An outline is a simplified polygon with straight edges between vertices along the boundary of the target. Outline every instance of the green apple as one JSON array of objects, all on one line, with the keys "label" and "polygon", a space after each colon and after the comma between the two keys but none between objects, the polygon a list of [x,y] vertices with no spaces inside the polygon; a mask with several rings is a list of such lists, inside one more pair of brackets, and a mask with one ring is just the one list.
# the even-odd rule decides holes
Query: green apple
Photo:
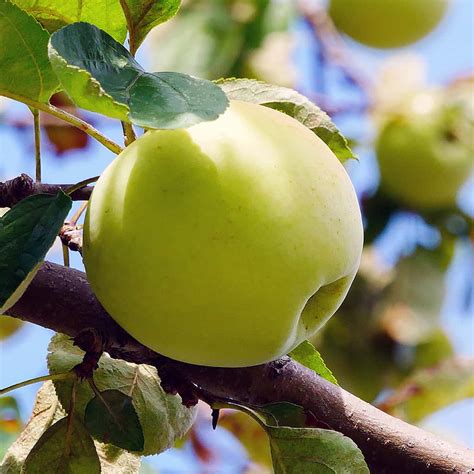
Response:
[{"label": "green apple", "polygon": [[88,278],[98,299],[117,322],[136,339],[157,352],[181,361],[210,366],[233,367],[256,365],[281,357],[321,327],[340,306],[358,269],[363,240],[360,210],[352,184],[344,168],[326,144],[296,120],[280,112],[258,105],[233,100],[226,112],[215,121],[198,124],[188,129],[149,131],[126,148],[102,174],[92,194],[85,221],[83,255]]},{"label": "green apple", "polygon": [[433,91],[415,94],[408,102],[405,108],[386,120],[377,139],[376,150],[381,176],[381,188],[384,193],[401,203],[418,210],[442,209],[455,206],[458,192],[473,170],[474,160],[474,144],[472,139],[474,132],[474,108],[472,96]]},{"label": "green apple", "polygon": [[393,48],[405,46],[422,38],[435,28],[443,17],[448,6],[449,0],[330,0],[329,13],[337,28],[355,40],[366,45],[379,48]]}]

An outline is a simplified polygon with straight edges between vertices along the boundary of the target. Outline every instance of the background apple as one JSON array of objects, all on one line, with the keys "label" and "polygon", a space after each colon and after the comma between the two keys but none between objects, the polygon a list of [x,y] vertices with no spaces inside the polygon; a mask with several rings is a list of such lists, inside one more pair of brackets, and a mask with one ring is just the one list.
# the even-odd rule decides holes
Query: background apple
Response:
[{"label": "background apple", "polygon": [[474,144],[472,138],[474,131],[474,107],[472,93],[468,90],[456,89],[452,90],[423,92],[413,95],[402,110],[398,110],[386,121],[377,140],[376,149],[381,175],[381,188],[383,192],[400,202],[416,209],[435,209],[454,206],[459,189],[473,171],[474,159]]},{"label": "background apple", "polygon": [[449,0],[330,0],[329,13],[338,29],[360,43],[377,48],[392,48],[404,46],[419,40],[433,30],[443,17],[448,6]]},{"label": "background apple", "polygon": [[103,173],[94,190],[86,217],[84,237],[84,261],[90,283],[100,301],[121,326],[141,342],[160,353],[185,362],[215,366],[245,366],[259,364],[282,356],[324,324],[342,302],[357,271],[362,247],[362,225],[357,199],[346,171],[328,147],[308,129],[287,115],[258,105],[235,101],[218,120],[179,130],[148,132],[129,146]]}]

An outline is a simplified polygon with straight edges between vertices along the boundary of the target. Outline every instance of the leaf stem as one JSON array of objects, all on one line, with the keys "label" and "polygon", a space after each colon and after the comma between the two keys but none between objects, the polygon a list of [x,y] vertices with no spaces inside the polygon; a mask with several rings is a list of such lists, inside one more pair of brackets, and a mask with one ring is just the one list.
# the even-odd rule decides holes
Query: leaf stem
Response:
[{"label": "leaf stem", "polygon": [[83,213],[87,208],[88,205],[88,201],[84,201],[73,216],[72,217],[69,222],[71,226],[76,226],[79,219]]},{"label": "leaf stem", "polygon": [[39,110],[33,107],[32,112],[34,120],[34,127],[35,149],[35,180],[37,183],[41,183],[41,144],[40,125],[40,121]]},{"label": "leaf stem", "polygon": [[97,181],[99,178],[99,176],[95,176],[81,181],[69,187],[65,192],[65,194],[69,195],[69,196],[76,191],[92,183]]},{"label": "leaf stem", "polygon": [[50,374],[34,378],[17,383],[0,390],[0,395],[3,395],[7,393],[16,389],[24,387],[32,384],[41,382],[49,380],[60,380],[73,378],[77,376],[72,372],[65,372],[67,373],[55,374]]},{"label": "leaf stem", "polygon": [[126,122],[122,122],[122,127],[124,135],[124,142],[125,146],[127,146],[137,139],[136,138],[135,132],[132,125],[131,124]]},{"label": "leaf stem", "polygon": [[39,102],[13,93],[2,91],[0,94],[11,99],[18,101],[54,116],[78,128],[95,139],[115,154],[119,154],[122,150],[120,146],[104,135],[88,123],[73,115],[52,105]]},{"label": "leaf stem", "polygon": [[70,263],[69,248],[67,245],[63,244],[62,245],[63,259],[63,263],[65,267],[70,267]]},{"label": "leaf stem", "polygon": [[125,0],[120,0],[120,4],[124,13],[125,19],[126,17],[127,28],[129,35],[129,49],[131,56],[135,56],[137,50],[135,34],[135,29],[128,4]]}]

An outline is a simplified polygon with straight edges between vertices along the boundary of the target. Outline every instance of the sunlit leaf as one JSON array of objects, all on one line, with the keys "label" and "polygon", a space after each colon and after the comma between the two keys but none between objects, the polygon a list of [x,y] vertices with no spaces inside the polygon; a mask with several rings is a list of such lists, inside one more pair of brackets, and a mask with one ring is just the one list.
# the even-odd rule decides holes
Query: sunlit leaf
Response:
[{"label": "sunlit leaf", "polygon": [[0,0],[0,95],[9,93],[21,96],[41,102],[47,102],[54,91],[59,85],[57,78],[53,71],[48,58],[47,48],[49,35],[35,19],[7,0]]},{"label": "sunlit leaf", "polygon": [[339,131],[326,113],[304,96],[291,89],[255,80],[247,79],[224,79],[216,82],[222,88],[229,98],[263,105],[280,111],[294,118],[311,130],[328,145],[341,162],[355,157],[348,145],[347,141]]}]

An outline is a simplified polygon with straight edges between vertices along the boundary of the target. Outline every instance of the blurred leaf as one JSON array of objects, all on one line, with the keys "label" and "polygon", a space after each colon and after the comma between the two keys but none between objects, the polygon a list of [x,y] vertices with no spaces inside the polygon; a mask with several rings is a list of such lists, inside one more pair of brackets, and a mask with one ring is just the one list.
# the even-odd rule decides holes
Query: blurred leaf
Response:
[{"label": "blurred leaf", "polygon": [[28,454],[46,429],[51,426],[54,422],[62,418],[65,414],[55,394],[52,382],[48,381],[42,385],[37,394],[33,411],[31,417],[26,426],[20,435],[8,450],[0,465],[0,472],[11,474],[20,474],[24,462]]},{"label": "blurred leaf", "polygon": [[35,19],[7,0],[0,0],[0,43],[1,47],[0,64],[1,73],[0,78],[0,96],[4,93],[11,93],[41,102],[46,103],[54,91],[59,85],[48,58],[47,49],[49,35]]},{"label": "blurred leaf", "polygon": [[[166,394],[161,387],[160,380],[154,367],[143,364],[138,365],[112,358],[104,353],[99,362],[99,367],[94,373],[94,382],[100,391],[114,389],[128,395],[133,385],[132,397],[133,403],[143,430],[144,440],[144,449],[142,454],[147,455],[164,451],[173,445],[176,439],[183,437],[193,423],[196,411],[194,408],[187,408],[182,405],[180,397]],[[48,363],[49,371],[53,374],[62,373],[69,370],[82,361],[84,352],[73,345],[72,341],[66,336],[58,334],[52,338],[49,346]],[[87,382],[78,383],[76,392],[75,413],[82,420],[88,403],[95,395]],[[72,381],[54,381],[57,394],[63,406],[69,407],[71,393]]]},{"label": "blurred leaf", "polygon": [[175,15],[179,8],[181,0],[122,0],[121,3],[127,22],[129,33],[129,40],[131,45],[135,50],[139,47],[150,30],[156,26],[170,19]]},{"label": "blurred leaf", "polygon": [[8,338],[18,331],[22,327],[23,323],[20,319],[11,317],[6,315],[0,315],[0,341]]},{"label": "blurred leaf", "polygon": [[13,0],[13,2],[32,16],[39,22],[51,33],[69,24],[82,21],[91,23],[105,31],[121,44],[124,41],[127,33],[125,18],[118,0],[63,0],[59,1],[55,0]]},{"label": "blurred leaf", "polygon": [[80,107],[141,126],[152,128],[184,128],[203,121],[216,119],[226,108],[228,104],[225,94],[211,82],[172,72],[154,73],[146,73],[125,48],[106,33],[90,24],[84,23],[77,23],[59,30],[51,36],[49,51],[51,63],[63,86],[74,101]]},{"label": "blurred leaf", "polygon": [[445,277],[444,272],[439,263],[436,252],[418,249],[415,254],[405,258],[398,263],[394,279],[388,288],[380,309],[381,326],[392,339],[402,344],[415,345],[429,338],[434,331],[438,329],[440,321],[440,316],[445,294]]},{"label": "blurred leaf", "polygon": [[144,447],[144,441],[142,428],[136,412],[133,406],[132,398],[117,390],[105,390],[88,402],[85,412],[85,425],[89,432],[98,440],[104,443],[109,443],[129,451],[142,451]]},{"label": "blurred leaf", "polygon": [[267,466],[271,466],[272,464],[268,438],[264,429],[253,419],[244,413],[234,410],[222,410],[219,420],[219,426],[224,428],[236,436],[248,452],[250,459],[254,462]]},{"label": "blurred leaf", "polygon": [[239,55],[243,44],[243,25],[233,19],[229,8],[222,2],[193,3],[183,9],[171,21],[154,30],[147,39],[149,57],[152,67],[156,70],[181,72],[208,79],[214,79],[227,76],[229,72]]},{"label": "blurred leaf", "polygon": [[63,418],[49,427],[42,435],[28,455],[24,463],[22,473],[27,474],[69,473],[100,474],[101,472],[100,461],[94,444],[92,439],[82,423],[74,417],[71,422],[67,418]]},{"label": "blurred leaf", "polygon": [[454,350],[451,342],[448,336],[442,329],[439,328],[433,332],[430,337],[416,346],[414,356],[414,368],[420,368],[433,366],[441,362],[445,359],[454,355]]},{"label": "blurred leaf", "polygon": [[304,341],[294,349],[288,355],[294,360],[317,373],[317,374],[334,384],[338,384],[336,379],[330,370],[326,365],[320,354],[309,341]]},{"label": "blurred leaf", "polygon": [[22,425],[18,405],[16,399],[10,396],[0,397],[0,458],[2,460],[9,447],[17,437],[21,431]]},{"label": "blurred leaf", "polygon": [[26,197],[0,218],[0,313],[5,311],[9,308],[19,299],[38,269],[47,252],[54,242],[72,205],[71,198],[61,191],[56,196],[41,194]]},{"label": "blurred leaf", "polygon": [[411,376],[391,395],[380,405],[381,408],[411,423],[416,423],[432,413],[451,404],[469,397],[474,397],[474,359],[453,358],[445,361],[436,366],[419,370]]},{"label": "blurred leaf", "polygon": [[[86,148],[90,137],[84,132],[78,128],[54,116],[40,112],[40,123],[44,130],[49,141],[53,146],[56,154],[61,155],[66,152]],[[53,95],[50,100],[51,104],[81,118],[80,113],[65,93],[61,92]]]},{"label": "blurred leaf", "polygon": [[279,428],[269,427],[267,431],[270,437],[270,443],[275,474],[294,473],[316,474],[327,473],[338,473],[349,472],[355,474],[363,473],[368,474],[369,470],[361,452],[354,442],[340,433],[334,431],[314,428]]},{"label": "blurred leaf", "polygon": [[216,82],[227,95],[229,99],[240,100],[266,106],[284,113],[294,118],[311,130],[327,144],[341,162],[355,157],[348,146],[347,141],[339,131],[326,113],[304,96],[291,89],[269,84],[259,81],[247,79],[224,79]]}]

